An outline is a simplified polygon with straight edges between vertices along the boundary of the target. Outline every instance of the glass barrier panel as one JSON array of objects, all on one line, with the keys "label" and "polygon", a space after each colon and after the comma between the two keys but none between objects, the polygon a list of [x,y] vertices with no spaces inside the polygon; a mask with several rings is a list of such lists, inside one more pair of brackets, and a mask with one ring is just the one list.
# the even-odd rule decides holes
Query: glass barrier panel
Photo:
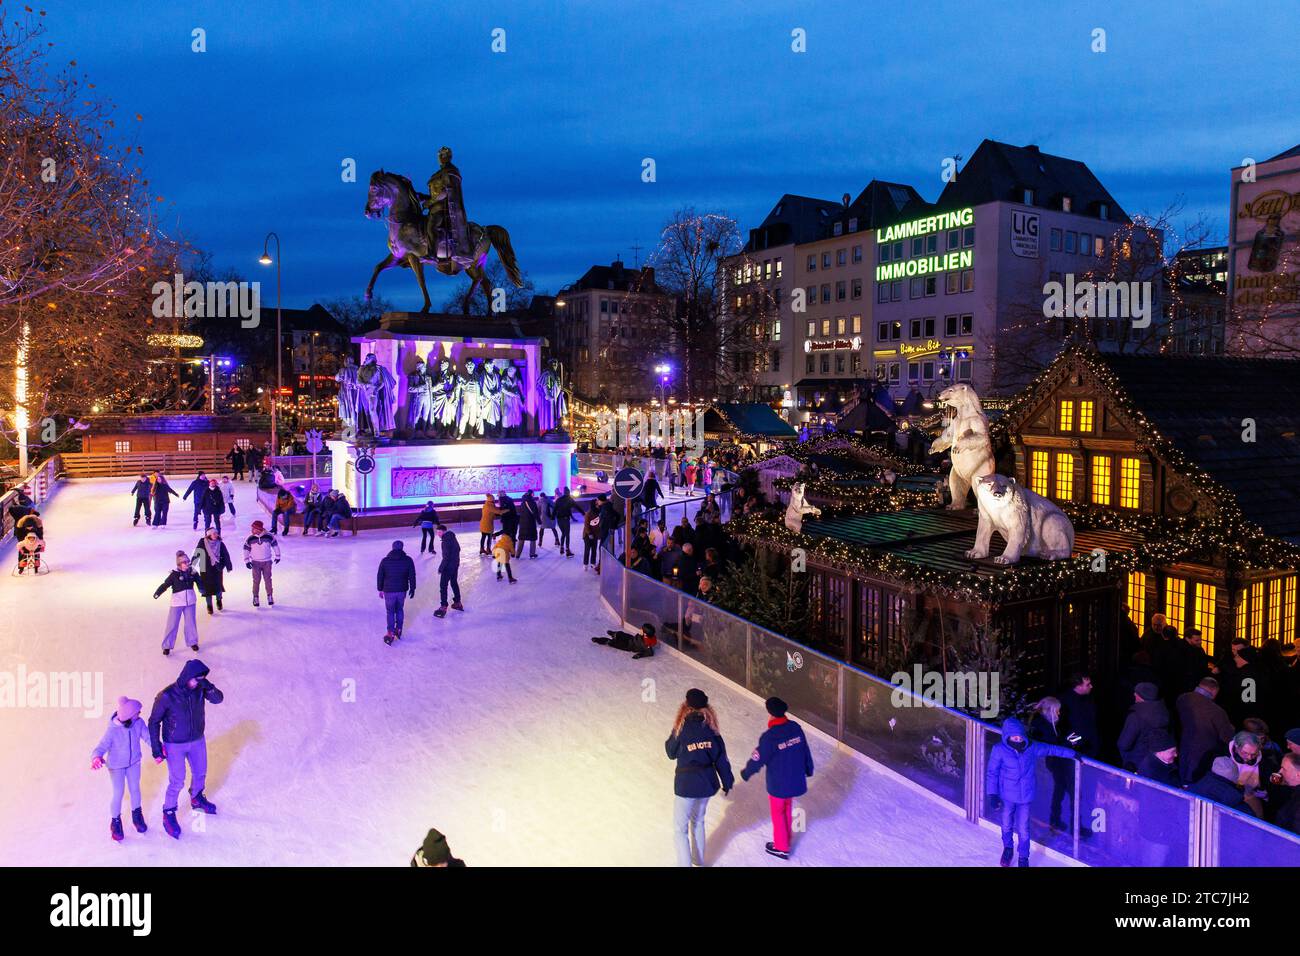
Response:
[{"label": "glass barrier panel", "polygon": [[751,626],[749,689],[763,698],[777,696],[785,700],[793,715],[834,736],[838,735],[840,664],[756,626]]},{"label": "glass barrier panel", "polygon": [[647,623],[653,624],[659,639],[673,647],[678,647],[678,599],[680,592],[650,577],[633,571],[628,576],[628,593],[627,610],[629,626],[635,628]]},{"label": "glass barrier panel", "polygon": [[623,568],[611,560],[600,577],[599,585],[601,597],[605,600],[616,615],[621,614],[622,600],[622,582]]},{"label": "glass barrier panel", "polygon": [[738,684],[745,685],[748,623],[703,602],[683,595],[683,611],[682,632],[677,646],[680,651]]},{"label": "glass barrier panel", "polygon": [[1300,837],[1263,822],[1220,807],[1214,807],[1214,831],[1217,851],[1216,865],[1223,867],[1269,866],[1286,867],[1300,867]]},{"label": "glass barrier panel", "polygon": [[1085,763],[1081,767],[1079,861],[1092,866],[1187,867],[1190,863],[1192,822],[1196,798],[1158,785],[1114,768]]},{"label": "glass barrier panel", "polygon": [[910,696],[894,698],[895,688],[886,682],[848,667],[843,667],[844,693],[844,741],[859,752],[957,806],[964,806],[965,744],[965,721],[960,716],[939,708],[925,706]]}]

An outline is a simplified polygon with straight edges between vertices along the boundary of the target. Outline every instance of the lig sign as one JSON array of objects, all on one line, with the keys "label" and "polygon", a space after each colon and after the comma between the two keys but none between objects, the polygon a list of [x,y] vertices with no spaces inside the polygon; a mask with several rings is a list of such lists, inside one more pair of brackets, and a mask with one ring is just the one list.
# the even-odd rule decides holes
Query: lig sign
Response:
[{"label": "lig sign", "polygon": [[[928,255],[877,265],[875,280],[881,282],[971,268],[973,261],[973,250],[949,251],[942,255]],[[973,222],[973,206],[958,210],[929,216],[877,229],[876,239],[879,246],[899,240],[921,237],[938,232],[971,226]]]}]

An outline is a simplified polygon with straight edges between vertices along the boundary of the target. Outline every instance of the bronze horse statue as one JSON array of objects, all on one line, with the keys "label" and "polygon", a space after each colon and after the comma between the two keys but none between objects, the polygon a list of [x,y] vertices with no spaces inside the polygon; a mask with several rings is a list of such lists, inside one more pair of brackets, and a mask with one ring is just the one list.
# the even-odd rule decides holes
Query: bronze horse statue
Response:
[{"label": "bronze horse statue", "polygon": [[407,177],[380,169],[370,177],[365,216],[371,219],[387,219],[389,255],[375,267],[365,292],[365,300],[371,299],[375,282],[381,272],[397,266],[412,269],[424,298],[423,312],[430,312],[431,304],[424,276],[424,264],[432,264],[442,275],[455,276],[463,270],[473,281],[462,302],[462,313],[468,315],[471,301],[477,289],[481,286],[488,304],[488,313],[492,312],[491,292],[485,267],[489,251],[495,250],[511,282],[518,288],[523,282],[507,230],[499,225],[482,226],[473,222],[466,223],[470,249],[457,251],[447,258],[436,258],[437,242],[433,218],[423,211],[429,197],[417,191]]}]

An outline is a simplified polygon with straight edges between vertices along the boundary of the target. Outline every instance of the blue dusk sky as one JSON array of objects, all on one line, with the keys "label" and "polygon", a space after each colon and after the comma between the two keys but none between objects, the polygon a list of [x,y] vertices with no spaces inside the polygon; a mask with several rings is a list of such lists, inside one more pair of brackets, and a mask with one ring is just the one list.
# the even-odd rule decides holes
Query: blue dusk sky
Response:
[{"label": "blue dusk sky", "polygon": [[[664,222],[679,207],[726,212],[745,230],[757,224],[783,192],[835,199],[875,178],[910,183],[928,200],[938,197],[943,158],[970,154],[987,137],[1085,161],[1129,213],[1157,214],[1181,202],[1180,222],[1206,218],[1220,241],[1226,230],[1229,169],[1247,157],[1264,159],[1300,143],[1300,8],[1296,2],[931,2],[555,2],[551,0],[433,2],[55,0],[44,5],[55,65],[72,59],[119,108],[122,127],[141,145],[165,229],[212,253],[218,270],[235,268],[256,279],[263,237],[272,228],[283,238],[286,306],[360,293],[385,250],[384,226],[361,217],[368,174],[381,166],[425,183],[444,144],[454,147],[471,219],[507,226],[520,262],[539,291],[554,291],[597,263],[650,257]],[[419,305],[413,278],[404,269],[381,276],[376,290],[402,308]],[[433,275],[430,295],[440,304],[453,284]],[[206,53],[191,52],[193,29],[206,30]],[[354,158],[358,182],[342,182],[341,163]],[[657,182],[642,182],[642,160],[655,159]],[[791,51],[794,29],[806,31],[806,53]],[[506,53],[492,52],[492,31],[505,30]],[[1105,53],[1091,51],[1096,28],[1105,30]]]}]

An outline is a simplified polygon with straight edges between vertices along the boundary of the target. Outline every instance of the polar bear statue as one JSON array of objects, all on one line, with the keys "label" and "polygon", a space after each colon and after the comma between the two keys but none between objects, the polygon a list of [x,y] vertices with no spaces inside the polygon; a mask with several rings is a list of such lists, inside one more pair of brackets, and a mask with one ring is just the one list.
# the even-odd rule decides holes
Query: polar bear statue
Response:
[{"label": "polar bear statue", "polygon": [[981,402],[973,388],[966,383],[956,383],[943,390],[938,397],[939,404],[956,409],[956,415],[930,447],[932,454],[951,449],[951,467],[948,480],[952,499],[949,509],[963,509],[967,507],[967,496],[977,478],[991,474],[996,470],[987,417],[982,410]]},{"label": "polar bear statue", "polygon": [[1049,560],[1059,560],[1071,557],[1074,543],[1074,529],[1069,519],[1057,505],[1040,495],[1017,484],[1013,478],[994,473],[977,478],[974,485],[979,511],[975,547],[965,553],[968,558],[982,559],[988,556],[993,531],[998,531],[1007,543],[1003,553],[994,559],[999,564],[1016,564],[1024,555]]},{"label": "polar bear statue", "polygon": [[796,533],[800,533],[802,529],[803,517],[806,515],[821,516],[821,510],[805,501],[804,495],[805,489],[804,483],[792,484],[789,503],[785,515],[785,524],[787,528]]}]

